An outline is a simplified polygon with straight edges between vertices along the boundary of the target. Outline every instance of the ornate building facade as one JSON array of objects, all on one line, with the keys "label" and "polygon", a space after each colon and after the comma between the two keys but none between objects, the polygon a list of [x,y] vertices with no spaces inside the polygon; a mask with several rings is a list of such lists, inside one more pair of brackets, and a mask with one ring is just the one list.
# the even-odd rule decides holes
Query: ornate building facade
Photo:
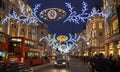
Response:
[{"label": "ornate building facade", "polygon": [[86,33],[87,41],[88,55],[90,55],[90,56],[95,54],[98,53],[102,53],[100,52],[105,53],[104,50],[105,49],[104,46],[104,19],[100,16],[96,15],[92,18],[90,19],[92,20],[88,20],[86,26]]},{"label": "ornate building facade", "polygon": [[120,19],[118,10],[120,11],[120,4],[120,0],[104,0],[104,9],[107,14],[109,14],[106,21],[105,26],[105,48],[106,56],[111,54],[116,55],[114,56],[120,55]]}]

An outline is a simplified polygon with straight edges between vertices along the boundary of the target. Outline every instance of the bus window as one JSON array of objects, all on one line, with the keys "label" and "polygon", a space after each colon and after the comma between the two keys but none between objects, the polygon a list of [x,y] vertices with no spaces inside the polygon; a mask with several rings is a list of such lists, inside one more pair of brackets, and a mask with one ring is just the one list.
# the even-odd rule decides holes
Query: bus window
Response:
[{"label": "bus window", "polygon": [[6,42],[6,39],[4,35],[2,34],[0,34],[0,42]]}]

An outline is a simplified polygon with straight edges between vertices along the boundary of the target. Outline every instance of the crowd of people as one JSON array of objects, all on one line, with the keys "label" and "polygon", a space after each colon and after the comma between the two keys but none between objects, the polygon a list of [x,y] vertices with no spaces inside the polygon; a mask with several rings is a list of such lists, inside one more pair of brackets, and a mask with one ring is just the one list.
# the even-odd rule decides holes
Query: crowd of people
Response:
[{"label": "crowd of people", "polygon": [[103,53],[98,53],[100,54],[95,54],[95,55],[90,57],[88,56],[81,56],[80,58],[82,62],[88,63],[89,68],[91,72],[120,72],[120,56],[119,55],[117,56],[112,55],[112,54],[106,57],[105,57]]}]

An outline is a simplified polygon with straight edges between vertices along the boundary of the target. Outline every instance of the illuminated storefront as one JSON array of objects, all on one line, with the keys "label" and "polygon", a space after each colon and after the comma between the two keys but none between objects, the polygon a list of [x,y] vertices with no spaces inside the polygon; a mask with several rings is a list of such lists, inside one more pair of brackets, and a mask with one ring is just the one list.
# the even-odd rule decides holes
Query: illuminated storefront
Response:
[{"label": "illuminated storefront", "polygon": [[112,54],[113,56],[113,51],[114,47],[113,49],[113,43],[110,43],[109,48],[109,55]]},{"label": "illuminated storefront", "polygon": [[117,45],[118,53],[119,56],[120,54],[120,40]]}]

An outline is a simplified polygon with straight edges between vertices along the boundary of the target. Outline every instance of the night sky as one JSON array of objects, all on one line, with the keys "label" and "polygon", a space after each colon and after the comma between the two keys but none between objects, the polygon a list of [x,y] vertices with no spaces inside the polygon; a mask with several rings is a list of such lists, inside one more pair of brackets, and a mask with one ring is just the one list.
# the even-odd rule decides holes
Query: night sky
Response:
[{"label": "night sky", "polygon": [[[39,13],[43,10],[49,8],[59,8],[64,10],[65,12],[66,10],[67,15],[64,19],[57,21],[44,21],[44,20],[42,21],[48,24],[49,32],[52,33],[63,34],[74,33],[78,33],[82,31],[85,26],[86,23],[81,22],[80,24],[77,24],[70,22],[63,23],[63,22],[69,14],[68,8],[65,6],[65,2],[70,2],[73,7],[74,7],[74,11],[77,11],[77,13],[81,13],[82,11],[81,12],[82,8],[82,2],[85,1],[88,5],[88,12],[92,11],[91,10],[91,8],[95,7],[94,6],[99,8],[100,7],[102,6],[102,0],[28,0],[28,3],[31,7],[32,9],[35,5],[36,4],[42,3],[41,4],[41,6],[37,14],[39,18]],[[42,20],[41,18],[40,20]]]}]

